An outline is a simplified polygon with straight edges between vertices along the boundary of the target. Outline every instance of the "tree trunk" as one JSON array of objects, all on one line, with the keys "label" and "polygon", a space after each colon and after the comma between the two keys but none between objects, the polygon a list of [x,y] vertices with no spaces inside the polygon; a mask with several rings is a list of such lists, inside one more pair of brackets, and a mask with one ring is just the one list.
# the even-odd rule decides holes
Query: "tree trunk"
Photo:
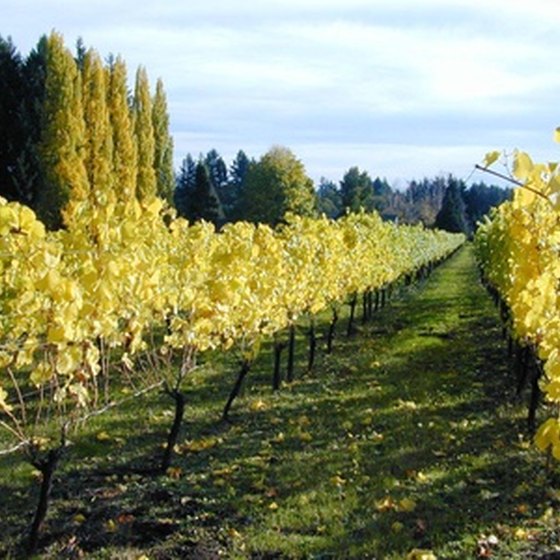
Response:
[{"label": "tree trunk", "polygon": [[528,417],[528,427],[531,434],[534,435],[536,428],[536,414],[537,410],[540,400],[541,395],[539,385],[540,371],[538,370],[533,372],[532,380],[531,385],[531,396]]},{"label": "tree trunk", "polygon": [[316,337],[315,322],[312,317],[310,321],[309,336],[309,346],[308,367],[308,371],[311,371],[313,367],[315,359],[316,347],[317,342]]},{"label": "tree trunk", "polygon": [[347,328],[347,336],[350,337],[353,333],[353,326],[355,314],[356,304],[357,306],[357,294],[354,294],[350,302],[350,315]]},{"label": "tree trunk", "polygon": [[379,289],[376,289],[375,292],[375,305],[374,309],[376,313],[379,310],[380,306],[380,293]]},{"label": "tree trunk", "polygon": [[516,396],[519,397],[526,385],[528,377],[529,371],[528,361],[529,349],[528,347],[522,347],[518,344],[516,348],[515,355],[515,369],[517,381]]},{"label": "tree trunk", "polygon": [[281,356],[282,352],[286,345],[285,343],[281,341],[277,338],[275,338],[274,343],[274,367],[272,385],[272,389],[275,391],[279,390],[281,385]]},{"label": "tree trunk", "polygon": [[231,408],[233,402],[240,392],[244,379],[249,371],[251,367],[252,363],[250,360],[243,360],[234,387],[233,387],[223,411],[222,418],[223,421],[228,421],[229,419],[228,415]]},{"label": "tree trunk", "polygon": [[175,402],[175,413],[173,422],[167,439],[167,443],[162,460],[160,468],[161,473],[165,473],[171,465],[171,461],[178,438],[184,414],[186,398],[179,390],[175,389],[167,392]]},{"label": "tree trunk", "polygon": [[367,291],[365,291],[362,295],[362,324],[366,324],[368,319],[367,314]]},{"label": "tree trunk", "polygon": [[294,371],[295,349],[295,325],[291,324],[289,328],[288,358],[287,369],[286,381],[289,383],[293,382],[294,378]]},{"label": "tree trunk", "polygon": [[49,451],[46,458],[42,460],[32,461],[32,463],[41,473],[42,479],[38,504],[30,529],[27,545],[27,553],[30,555],[36,551],[40,533],[48,508],[52,486],[53,476],[63,452],[64,448],[64,443],[62,445]]},{"label": "tree trunk", "polygon": [[331,354],[333,349],[333,342],[336,325],[338,321],[338,314],[336,308],[332,307],[332,319],[330,323],[328,332],[327,341],[327,354]]}]

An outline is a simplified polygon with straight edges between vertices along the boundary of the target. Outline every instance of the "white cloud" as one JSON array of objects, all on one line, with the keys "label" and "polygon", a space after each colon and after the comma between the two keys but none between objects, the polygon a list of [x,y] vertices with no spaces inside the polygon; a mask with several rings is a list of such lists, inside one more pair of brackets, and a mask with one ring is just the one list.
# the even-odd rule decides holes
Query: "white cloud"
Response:
[{"label": "white cloud", "polygon": [[11,35],[23,52],[28,52],[41,34],[55,28],[64,33],[69,46],[80,36],[103,54],[122,53],[132,75],[138,63],[146,66],[153,82],[161,75],[167,89],[178,161],[188,152],[196,154],[214,147],[230,159],[240,147],[252,155],[260,155],[274,142],[290,145],[316,178],[323,174],[336,179],[350,165],[360,165],[390,177],[409,177],[444,171],[462,172],[486,150],[526,143],[523,147],[547,152],[551,130],[557,125],[559,80],[556,70],[559,45],[560,2],[556,0],[423,0],[285,0],[278,2],[208,0],[198,3],[174,1],[147,3],[113,0],[84,1],[72,0],[3,0],[3,34]]}]

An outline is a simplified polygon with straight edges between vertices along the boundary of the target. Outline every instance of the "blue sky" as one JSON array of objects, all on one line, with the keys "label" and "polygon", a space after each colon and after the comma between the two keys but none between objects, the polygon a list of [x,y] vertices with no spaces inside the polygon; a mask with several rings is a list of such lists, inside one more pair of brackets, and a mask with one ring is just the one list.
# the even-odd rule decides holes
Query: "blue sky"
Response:
[{"label": "blue sky", "polygon": [[552,132],[560,123],[560,73],[557,62],[560,51],[560,2],[556,0],[386,0],[286,0],[277,2],[225,0],[143,2],[139,0],[0,0],[1,17],[0,34],[11,37],[22,53],[27,54],[41,35],[55,28],[63,34],[70,48],[79,36],[102,55],[121,54],[127,62],[131,77],[140,63],[146,66],[152,82],[161,76],[167,91],[177,166],[188,151],[195,155],[215,147],[229,163],[239,149],[257,158],[277,143],[288,147],[302,160],[314,181],[324,176],[337,182],[353,164],[403,187],[409,179],[451,172],[465,179],[488,150],[522,148],[539,160],[559,160],[560,147],[552,142]]}]

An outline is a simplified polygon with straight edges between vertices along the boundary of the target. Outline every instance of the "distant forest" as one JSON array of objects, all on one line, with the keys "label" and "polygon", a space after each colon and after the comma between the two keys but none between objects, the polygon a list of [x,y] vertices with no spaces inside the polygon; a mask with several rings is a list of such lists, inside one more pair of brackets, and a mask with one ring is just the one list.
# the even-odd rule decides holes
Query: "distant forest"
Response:
[{"label": "distant forest", "polygon": [[71,189],[84,187],[94,193],[97,187],[113,189],[117,197],[141,197],[150,192],[156,193],[176,207],[178,214],[192,221],[207,220],[219,227],[228,222],[244,220],[274,224],[282,222],[286,213],[326,216],[335,219],[349,212],[378,211],[384,219],[406,223],[422,223],[427,226],[471,234],[479,220],[493,207],[511,197],[511,190],[481,183],[469,186],[452,176],[413,180],[402,190],[395,189],[385,179],[372,177],[357,166],[349,168],[338,182],[322,178],[317,186],[307,175],[303,164],[287,147],[275,146],[257,160],[240,150],[228,166],[215,148],[196,158],[187,153],[178,171],[173,169],[173,143],[169,131],[169,117],[162,81],[158,81],[154,95],[150,92],[145,69],[138,69],[133,93],[128,90],[125,61],[111,56],[103,63],[95,51],[78,42],[74,54],[64,47],[62,37],[54,32],[49,37],[43,36],[25,59],[9,39],[0,38],[0,125],[4,139],[0,146],[0,196],[29,205],[52,230],[63,226],[63,210]]},{"label": "distant forest", "polygon": [[[379,212],[384,219],[411,224],[422,223],[426,226],[470,234],[476,229],[476,224],[494,207],[511,198],[512,190],[480,182],[467,186],[465,182],[452,176],[410,181],[404,190],[395,189],[384,179],[378,178],[372,179],[368,173],[352,166],[338,182],[322,178],[304,210],[308,214],[323,214],[334,220],[349,211],[354,212],[361,210]],[[178,173],[174,201],[176,208],[181,215],[191,220],[204,219],[220,223],[245,219],[252,221],[265,221],[274,223],[275,219],[268,219],[264,214],[271,211],[270,207],[255,211],[254,204],[255,190],[265,193],[273,181],[260,183],[258,175],[271,159],[276,160],[279,176],[294,177],[293,169],[299,165],[299,183],[312,182],[305,175],[303,167],[288,149],[275,147],[259,160],[249,158],[243,150],[239,151],[229,167],[215,148],[195,159],[190,153],[185,157]],[[273,206],[276,199],[268,193],[268,204]],[[292,172],[288,171],[291,162]]]}]

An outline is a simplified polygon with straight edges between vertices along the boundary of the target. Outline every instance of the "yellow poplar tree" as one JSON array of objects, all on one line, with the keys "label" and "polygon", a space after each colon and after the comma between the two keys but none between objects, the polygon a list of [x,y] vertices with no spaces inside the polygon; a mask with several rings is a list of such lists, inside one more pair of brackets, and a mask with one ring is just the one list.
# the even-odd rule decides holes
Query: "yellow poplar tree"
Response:
[{"label": "yellow poplar tree", "polygon": [[109,87],[108,98],[109,114],[112,131],[113,155],[113,164],[115,183],[115,192],[118,200],[124,202],[132,200],[136,194],[137,166],[137,154],[132,117],[128,101],[127,76],[126,63],[118,56],[109,69]]},{"label": "yellow poplar tree", "polygon": [[[81,78],[72,54],[65,46],[62,35],[53,31],[47,40],[46,75],[42,130],[39,150],[42,172],[44,177],[45,185],[38,197],[37,213],[49,229],[59,229],[63,224],[62,211],[71,197],[77,199],[87,199],[89,187],[84,158],[85,125],[83,116]],[[70,220],[72,216],[65,216],[64,222]]]},{"label": "yellow poplar tree", "polygon": [[169,118],[166,95],[164,89],[162,80],[158,78],[155,95],[153,100],[152,117],[155,144],[154,157],[154,166],[156,175],[157,189],[157,195],[171,203],[175,185],[173,165],[173,141],[169,132]]},{"label": "yellow poplar tree", "polygon": [[114,200],[113,187],[113,172],[112,153],[113,149],[112,134],[107,103],[107,93],[106,74],[100,56],[91,49],[85,54],[82,73],[84,118],[86,127],[85,158],[86,169],[91,189],[91,202],[95,205],[105,205]]},{"label": "yellow poplar tree", "polygon": [[136,75],[134,99],[133,106],[135,135],[136,139],[138,160],[137,165],[137,196],[139,200],[147,199],[156,194],[156,176],[154,166],[154,155],[155,149],[154,132],[152,120],[152,105],[147,74],[145,67],[139,67]]}]

